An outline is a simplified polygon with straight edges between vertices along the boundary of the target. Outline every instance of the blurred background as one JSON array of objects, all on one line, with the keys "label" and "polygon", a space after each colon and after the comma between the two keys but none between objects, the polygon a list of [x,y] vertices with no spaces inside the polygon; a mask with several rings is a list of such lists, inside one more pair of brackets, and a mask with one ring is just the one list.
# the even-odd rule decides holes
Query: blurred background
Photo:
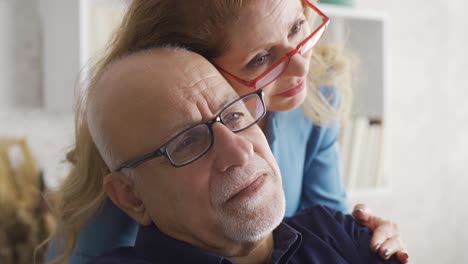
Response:
[{"label": "blurred background", "polygon": [[[358,202],[367,203],[376,214],[398,223],[410,254],[411,263],[468,263],[468,255],[464,251],[468,245],[468,231],[464,225],[468,223],[468,77],[468,15],[468,2],[463,0],[438,1],[434,0],[394,1],[372,0],[347,0],[342,6],[336,3],[322,3],[318,6],[331,18],[331,25],[322,42],[340,43],[357,56],[358,64],[354,80],[355,102],[351,119],[344,127],[341,139],[343,164],[351,206]],[[56,188],[69,169],[64,157],[73,140],[73,104],[80,74],[86,75],[85,67],[91,57],[101,51],[113,29],[119,22],[125,7],[124,0],[0,0],[0,156],[4,154],[3,166],[0,162],[0,174],[12,176],[12,171],[31,173],[32,167],[37,176],[33,181],[39,189]],[[18,182],[4,179],[0,183],[0,217],[5,217],[6,193],[12,190],[9,186],[21,187]],[[0,260],[6,243],[2,238],[11,227],[0,224]],[[34,159],[25,170],[26,158]],[[25,139],[28,148],[15,146],[24,146],[20,139]]]}]

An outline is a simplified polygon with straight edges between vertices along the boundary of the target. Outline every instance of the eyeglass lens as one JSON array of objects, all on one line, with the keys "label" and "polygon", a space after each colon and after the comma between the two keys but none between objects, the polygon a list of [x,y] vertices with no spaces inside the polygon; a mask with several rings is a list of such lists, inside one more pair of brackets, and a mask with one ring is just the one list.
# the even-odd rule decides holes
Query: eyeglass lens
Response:
[{"label": "eyeglass lens", "polygon": [[172,162],[176,164],[182,164],[188,162],[195,157],[200,154],[207,150],[210,146],[211,142],[211,132],[209,128],[206,124],[200,124],[188,130],[171,141],[167,146],[166,151]]},{"label": "eyeglass lens", "polygon": [[298,52],[301,54],[305,54],[306,53],[313,48],[320,39],[324,33],[326,26],[322,26],[316,33],[315,35],[314,35],[305,43],[300,48]]},{"label": "eyeglass lens", "polygon": [[[284,72],[288,65],[291,57],[289,57],[284,59],[264,76],[255,83],[255,87],[257,90],[262,88],[266,86],[275,80]],[[326,26],[322,26],[316,33],[299,48],[298,53],[303,55],[312,49],[320,39],[325,31]]]},{"label": "eyeglass lens", "polygon": [[282,74],[287,67],[289,63],[289,59],[285,59],[287,60],[282,60],[277,66],[256,82],[255,88],[258,89],[262,88],[266,86],[275,80],[278,76]]},{"label": "eyeglass lens", "polygon": [[[175,138],[167,144],[166,152],[172,163],[178,166],[186,164],[196,159],[206,153],[211,146],[213,138],[210,124],[205,123],[196,126],[186,131]],[[236,101],[223,110],[219,115],[222,123],[229,129],[234,132],[240,131],[252,125],[261,118],[265,110],[261,97],[257,94],[252,94]]]}]

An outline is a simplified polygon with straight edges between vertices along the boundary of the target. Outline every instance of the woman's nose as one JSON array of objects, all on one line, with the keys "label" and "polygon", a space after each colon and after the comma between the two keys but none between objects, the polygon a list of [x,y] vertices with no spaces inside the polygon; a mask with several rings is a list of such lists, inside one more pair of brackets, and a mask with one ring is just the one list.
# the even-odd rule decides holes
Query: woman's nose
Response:
[{"label": "woman's nose", "polygon": [[309,52],[303,55],[302,55],[297,52],[294,53],[290,58],[289,64],[286,70],[285,71],[285,75],[292,76],[296,76],[301,77],[306,75],[308,71],[309,67],[310,58],[310,54],[311,50]]}]

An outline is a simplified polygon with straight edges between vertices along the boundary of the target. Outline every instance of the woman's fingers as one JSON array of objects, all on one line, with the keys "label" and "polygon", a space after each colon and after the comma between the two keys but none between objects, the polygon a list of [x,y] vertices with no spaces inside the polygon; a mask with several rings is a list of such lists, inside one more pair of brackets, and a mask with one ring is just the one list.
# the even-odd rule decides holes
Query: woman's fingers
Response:
[{"label": "woman's fingers", "polygon": [[404,250],[401,250],[396,253],[396,257],[400,262],[405,264],[409,263],[409,256],[407,251],[405,250],[407,249],[402,249]]},{"label": "woman's fingers", "polygon": [[352,213],[353,217],[360,223],[367,226],[366,223],[371,219],[369,219],[372,214],[371,209],[366,206],[367,205],[362,204],[359,204],[355,205]]},{"label": "woman's fingers", "polygon": [[404,244],[399,236],[398,236],[387,239],[384,243],[382,243],[377,252],[381,257],[381,258],[386,260],[390,258],[391,256],[395,255],[396,258],[402,263],[408,263],[409,256],[405,248]]},{"label": "woman's fingers", "polygon": [[400,236],[398,227],[395,223],[388,221],[380,219],[380,218],[372,216],[373,218],[379,218],[372,220],[373,224],[375,225],[373,230],[369,227],[373,232],[371,240],[371,248],[373,248],[376,250],[380,249],[381,247],[388,239]]},{"label": "woman's fingers", "polygon": [[401,239],[398,225],[390,221],[385,220],[377,216],[373,215],[371,210],[365,204],[357,204],[354,208],[352,215],[359,223],[366,226],[373,232],[370,244],[371,249],[379,254],[383,259],[387,259],[394,255],[402,263],[408,263],[409,256],[406,250],[406,247]]}]

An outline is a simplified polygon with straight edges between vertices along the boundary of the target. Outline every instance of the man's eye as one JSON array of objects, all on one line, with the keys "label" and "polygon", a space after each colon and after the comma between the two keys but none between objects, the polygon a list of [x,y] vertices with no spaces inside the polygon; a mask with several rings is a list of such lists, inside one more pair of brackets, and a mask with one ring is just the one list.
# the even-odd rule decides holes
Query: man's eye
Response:
[{"label": "man's eye", "polygon": [[197,143],[198,139],[197,138],[192,136],[188,136],[178,140],[175,145],[175,147],[173,151],[175,153],[179,153],[185,151],[186,151],[192,146]]},{"label": "man's eye", "polygon": [[230,113],[223,118],[223,121],[228,124],[238,122],[244,115],[243,113],[239,112],[233,112],[235,113]]},{"label": "man's eye", "polygon": [[192,145],[196,140],[195,138],[191,137],[189,138],[185,138],[181,143],[180,141],[179,146],[186,147]]},{"label": "man's eye", "polygon": [[262,66],[268,63],[270,59],[271,55],[268,53],[266,54],[258,55],[251,60],[247,65],[248,68],[254,68]]}]

